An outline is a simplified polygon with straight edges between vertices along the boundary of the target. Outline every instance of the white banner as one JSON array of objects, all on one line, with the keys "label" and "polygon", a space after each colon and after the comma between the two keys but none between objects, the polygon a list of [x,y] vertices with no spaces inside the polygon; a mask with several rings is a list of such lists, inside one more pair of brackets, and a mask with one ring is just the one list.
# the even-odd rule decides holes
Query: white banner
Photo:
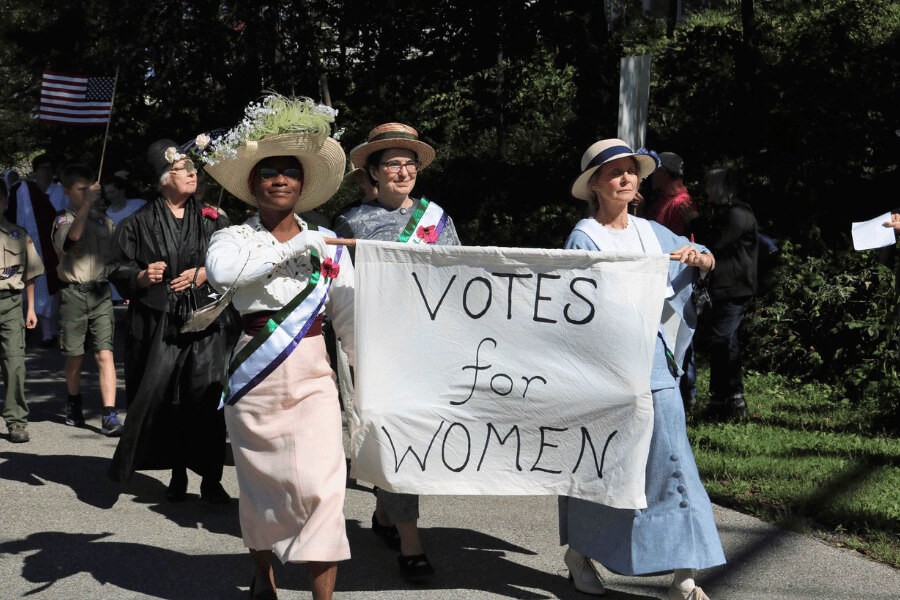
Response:
[{"label": "white banner", "polygon": [[352,475],[390,491],[427,494],[569,495],[621,508],[644,508],[645,469],[653,421],[650,381],[652,358],[665,292],[669,257],[581,251],[478,247],[416,246],[394,243],[359,241],[356,250],[356,401],[350,408]]}]

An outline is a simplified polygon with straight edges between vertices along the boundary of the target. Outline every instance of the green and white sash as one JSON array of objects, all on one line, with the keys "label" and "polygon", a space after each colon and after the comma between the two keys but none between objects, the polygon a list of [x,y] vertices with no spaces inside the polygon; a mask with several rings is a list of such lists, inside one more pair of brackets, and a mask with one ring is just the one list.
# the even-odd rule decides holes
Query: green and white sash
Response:
[{"label": "green and white sash", "polygon": [[448,215],[435,203],[429,201],[423,196],[418,202],[409,221],[397,239],[401,243],[424,244],[432,244],[436,243],[448,220]]},{"label": "green and white sash", "polygon": [[[299,344],[322,311],[333,279],[323,275],[316,255],[313,251],[313,272],[306,287],[285,306],[271,317],[263,328],[232,357],[227,374],[227,380],[219,408],[234,404],[260,383],[280,365]],[[331,260],[335,265],[339,264],[343,246],[335,246],[334,256]]]}]

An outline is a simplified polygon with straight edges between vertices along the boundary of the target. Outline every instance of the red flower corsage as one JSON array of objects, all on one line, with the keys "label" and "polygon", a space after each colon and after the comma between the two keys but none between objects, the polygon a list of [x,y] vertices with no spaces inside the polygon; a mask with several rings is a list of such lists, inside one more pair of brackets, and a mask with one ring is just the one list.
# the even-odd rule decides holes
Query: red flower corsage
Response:
[{"label": "red flower corsage", "polygon": [[417,237],[421,239],[426,243],[432,243],[437,241],[438,235],[436,231],[436,228],[433,224],[428,226],[421,226],[417,229],[416,233]]},{"label": "red flower corsage", "polygon": [[217,210],[213,208],[209,207],[203,207],[201,211],[203,216],[204,216],[211,220],[217,220],[219,214]]},{"label": "red flower corsage", "polygon": [[331,258],[325,258],[321,264],[321,272],[324,277],[333,279],[337,277],[340,271],[340,267],[339,264],[334,263]]}]

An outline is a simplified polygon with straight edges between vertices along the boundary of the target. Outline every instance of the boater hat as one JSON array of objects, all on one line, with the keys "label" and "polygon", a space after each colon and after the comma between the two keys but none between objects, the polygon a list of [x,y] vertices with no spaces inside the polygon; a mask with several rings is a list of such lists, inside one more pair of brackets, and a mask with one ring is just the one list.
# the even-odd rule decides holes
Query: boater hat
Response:
[{"label": "boater hat", "polygon": [[367,141],[353,148],[350,153],[350,160],[355,168],[365,168],[367,159],[372,152],[393,148],[409,149],[415,153],[420,164],[420,171],[432,162],[435,156],[435,150],[428,144],[418,139],[418,131],[411,127],[400,123],[385,123],[374,128],[369,134]]},{"label": "boater hat", "polygon": [[318,105],[307,99],[291,100],[275,94],[247,107],[242,124],[212,142],[210,158],[204,158],[207,173],[232,194],[254,207],[258,205],[250,188],[250,175],[256,165],[263,159],[278,156],[295,157],[303,167],[303,186],[295,209],[298,213],[314,209],[328,200],[340,187],[346,162],[345,154],[339,143],[329,136],[331,124],[334,120],[335,111],[329,107]]},{"label": "boater hat", "polygon": [[581,168],[582,172],[571,185],[571,194],[575,197],[586,201],[589,195],[588,182],[593,173],[605,163],[621,158],[633,157],[637,165],[639,179],[643,179],[652,173],[657,167],[655,159],[648,155],[634,153],[624,140],[612,138],[599,141],[591,145],[584,153],[581,160]]},{"label": "boater hat", "polygon": [[354,183],[359,180],[356,178],[363,176],[363,169],[358,168],[354,168],[349,171],[343,176],[343,181],[346,182]]}]

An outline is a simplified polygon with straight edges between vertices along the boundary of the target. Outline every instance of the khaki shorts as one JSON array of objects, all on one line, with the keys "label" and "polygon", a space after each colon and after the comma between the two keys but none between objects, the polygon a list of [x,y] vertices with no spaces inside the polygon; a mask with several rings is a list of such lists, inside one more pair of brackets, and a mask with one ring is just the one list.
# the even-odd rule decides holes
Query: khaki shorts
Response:
[{"label": "khaki shorts", "polygon": [[104,350],[113,350],[114,315],[109,284],[103,283],[97,288],[84,292],[75,285],[64,287],[60,290],[59,322],[60,330],[60,350],[63,356],[79,356],[85,354],[86,347],[90,352],[95,353]]}]

